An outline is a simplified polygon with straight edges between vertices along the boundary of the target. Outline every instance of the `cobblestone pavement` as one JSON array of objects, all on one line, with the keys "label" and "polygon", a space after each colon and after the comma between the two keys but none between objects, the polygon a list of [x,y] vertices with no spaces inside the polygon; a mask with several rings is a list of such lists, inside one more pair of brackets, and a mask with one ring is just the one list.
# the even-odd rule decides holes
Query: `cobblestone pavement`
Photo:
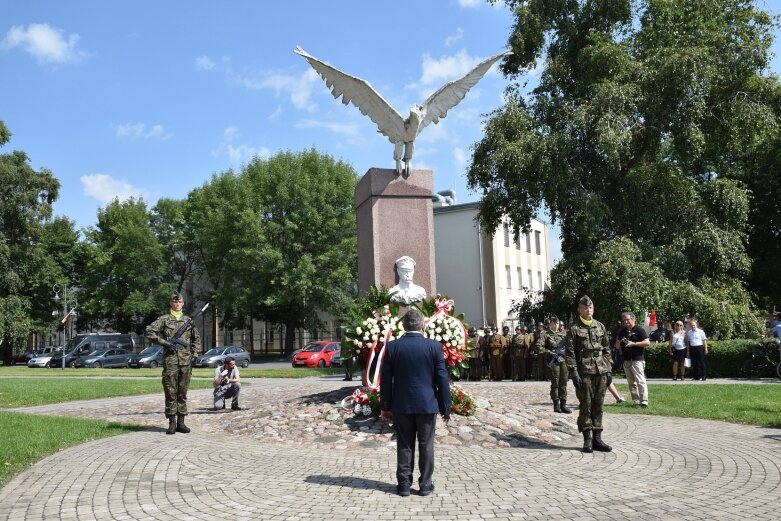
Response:
[{"label": "cobblestone pavement", "polygon": [[56,453],[17,476],[0,491],[0,519],[123,519],[176,520],[213,518],[301,520],[420,519],[777,519],[781,487],[781,430],[709,421],[637,415],[606,414],[604,439],[615,447],[612,453],[582,454],[574,417],[549,412],[548,383],[466,383],[462,386],[477,397],[482,408],[474,418],[456,417],[449,427],[440,426],[437,432],[435,481],[437,488],[432,496],[401,498],[395,494],[395,443],[387,424],[353,419],[338,411],[338,402],[355,388],[337,380],[310,378],[299,380],[252,380],[242,388],[242,412],[209,411],[209,391],[191,392],[190,434],[163,435],[162,396],[144,396],[26,408],[25,412],[108,419],[150,425],[150,430],[90,442]]}]

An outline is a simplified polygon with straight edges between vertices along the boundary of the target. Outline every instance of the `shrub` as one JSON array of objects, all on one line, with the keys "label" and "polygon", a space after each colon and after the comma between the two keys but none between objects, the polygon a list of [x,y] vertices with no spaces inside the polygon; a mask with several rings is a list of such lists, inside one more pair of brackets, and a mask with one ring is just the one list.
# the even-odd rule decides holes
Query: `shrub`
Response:
[{"label": "shrub", "polygon": [[[737,339],[733,340],[708,341],[708,354],[706,358],[707,373],[709,377],[724,378],[735,378],[744,376],[741,373],[744,364],[752,355],[752,349],[756,344],[761,343],[762,339]],[[672,360],[669,354],[669,343],[653,343],[646,350],[645,356],[646,364],[646,376],[650,378],[671,377],[672,373]]]}]

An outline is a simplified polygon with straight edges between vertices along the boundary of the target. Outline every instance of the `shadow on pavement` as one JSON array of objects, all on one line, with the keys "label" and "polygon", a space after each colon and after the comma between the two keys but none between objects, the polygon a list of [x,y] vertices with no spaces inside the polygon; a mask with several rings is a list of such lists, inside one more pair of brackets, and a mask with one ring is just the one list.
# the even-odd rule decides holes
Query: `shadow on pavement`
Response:
[{"label": "shadow on pavement", "polygon": [[366,490],[378,490],[390,494],[396,494],[396,489],[395,485],[385,482],[358,477],[352,476],[311,475],[305,478],[304,482],[315,484],[340,486]]}]

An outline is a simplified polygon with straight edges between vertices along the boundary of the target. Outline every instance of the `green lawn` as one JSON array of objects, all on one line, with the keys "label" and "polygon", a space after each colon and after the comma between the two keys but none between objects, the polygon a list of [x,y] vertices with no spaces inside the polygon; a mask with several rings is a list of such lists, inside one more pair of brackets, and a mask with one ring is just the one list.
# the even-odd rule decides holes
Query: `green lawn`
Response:
[{"label": "green lawn", "polygon": [[20,413],[0,412],[0,484],[0,488],[15,474],[45,457],[64,448],[95,439],[116,435],[143,429],[144,427],[125,425],[105,421],[29,415]]},{"label": "green lawn", "polygon": [[[0,378],[0,408],[6,408],[30,406],[71,401],[156,393],[160,393],[162,400],[162,384],[159,376],[153,379],[118,379],[108,378],[101,379],[83,378],[62,378],[57,374],[47,378]],[[212,388],[211,380],[197,380],[193,379],[189,388],[194,389]]]},{"label": "green lawn", "polygon": [[[649,385],[649,409],[634,407],[631,403],[626,385],[618,385],[619,391],[629,400],[625,403],[608,405],[607,412],[700,418],[774,427],[781,427],[781,383],[755,384],[701,384],[697,382],[687,383]],[[605,402],[612,402],[612,398],[608,395]]]},{"label": "green lawn", "polygon": [[[113,369],[68,368],[64,369],[38,368],[31,368],[21,365],[14,366],[0,366],[0,377],[7,376],[42,377],[120,377],[124,378],[133,377],[159,378],[162,372],[161,368],[153,369],[146,368],[134,369],[119,368]],[[289,368],[254,368],[240,369],[241,376],[249,378],[300,378],[325,375],[342,375],[344,370],[340,367],[317,369],[319,368]],[[214,377],[214,368],[196,368],[192,370],[194,377],[210,378]]]}]

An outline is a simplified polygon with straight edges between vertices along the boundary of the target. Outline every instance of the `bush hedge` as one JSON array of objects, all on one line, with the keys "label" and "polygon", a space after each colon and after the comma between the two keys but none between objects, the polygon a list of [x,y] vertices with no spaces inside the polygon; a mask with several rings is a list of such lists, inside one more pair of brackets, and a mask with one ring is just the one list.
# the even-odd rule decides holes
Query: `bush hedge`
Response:
[{"label": "bush hedge", "polygon": [[[742,370],[744,365],[752,356],[753,349],[757,344],[764,343],[764,339],[733,339],[735,340],[708,341],[708,354],[706,358],[707,376],[717,378],[736,378],[743,377]],[[672,377],[672,360],[669,354],[669,343],[652,343],[646,350],[645,354],[646,366],[646,377],[653,378]],[[691,374],[692,369],[688,369],[687,373]]]}]

